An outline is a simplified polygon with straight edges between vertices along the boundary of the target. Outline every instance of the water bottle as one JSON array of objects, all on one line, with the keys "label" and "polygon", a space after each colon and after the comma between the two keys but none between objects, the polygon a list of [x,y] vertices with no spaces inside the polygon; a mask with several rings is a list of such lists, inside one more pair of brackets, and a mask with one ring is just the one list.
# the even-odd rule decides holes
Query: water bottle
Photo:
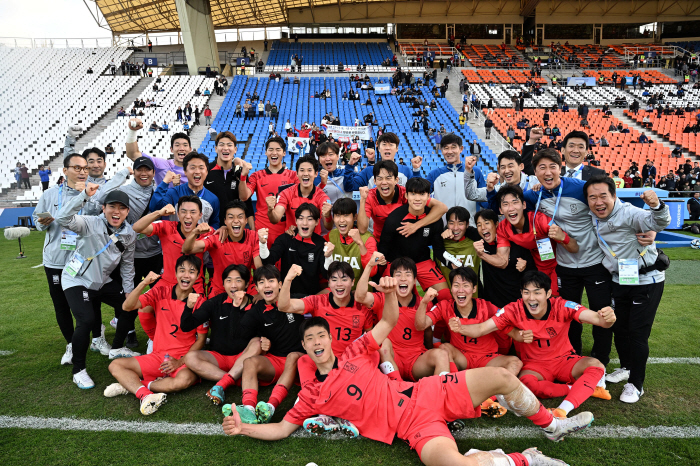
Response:
[{"label": "water bottle", "polygon": [[[172,359],[170,355],[167,352],[165,356],[164,355],[163,363],[165,363],[171,360]],[[168,377],[171,375],[169,374],[165,374],[164,372],[164,376]]]}]

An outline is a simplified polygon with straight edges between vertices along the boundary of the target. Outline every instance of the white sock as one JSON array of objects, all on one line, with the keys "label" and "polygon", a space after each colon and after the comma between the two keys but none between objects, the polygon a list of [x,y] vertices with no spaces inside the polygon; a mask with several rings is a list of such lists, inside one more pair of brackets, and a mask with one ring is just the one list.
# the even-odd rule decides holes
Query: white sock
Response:
[{"label": "white sock", "polygon": [[151,387],[151,384],[155,381],[150,381],[152,382],[149,382],[146,388],[150,391],[152,391],[150,387]]},{"label": "white sock", "polygon": [[603,376],[597,384],[597,387],[601,387],[605,389],[606,387],[605,374],[604,372]]},{"label": "white sock", "polygon": [[385,374],[388,374],[396,370],[391,362],[387,361],[385,361],[379,365],[380,370]]},{"label": "white sock", "polygon": [[566,412],[567,416],[571,410],[572,411],[575,408],[573,404],[570,402],[566,400],[563,400],[558,408],[563,410]]},{"label": "white sock", "polygon": [[252,412],[255,413],[255,407],[248,405],[243,405],[244,407],[248,409]]}]

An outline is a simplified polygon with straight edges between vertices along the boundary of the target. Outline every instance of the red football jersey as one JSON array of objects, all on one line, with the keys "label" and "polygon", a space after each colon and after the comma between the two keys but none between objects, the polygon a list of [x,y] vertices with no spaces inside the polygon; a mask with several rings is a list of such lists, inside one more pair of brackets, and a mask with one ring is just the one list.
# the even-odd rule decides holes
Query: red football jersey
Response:
[{"label": "red football jersey", "polygon": [[516,348],[522,361],[542,361],[551,360],[572,353],[573,349],[569,340],[568,334],[571,320],[579,321],[580,313],[587,309],[580,304],[557,297],[548,299],[548,310],[541,320],[535,319],[525,307],[521,299],[507,305],[496,313],[493,319],[498,329],[507,331],[512,327],[523,330],[532,330],[535,339],[530,344],[515,342]]},{"label": "red football jersey", "polygon": [[378,369],[379,359],[379,347],[371,333],[366,333],[348,346],[344,353],[337,358],[333,369],[326,375],[320,375],[317,370],[314,378],[303,385],[298,395],[299,400],[287,413],[283,419],[297,425],[302,425],[305,419],[320,413],[349,420],[356,426],[363,437],[392,444],[398,425],[410,398],[413,383],[391,380]]},{"label": "red football jersey", "polygon": [[[406,307],[399,306],[399,318],[397,323],[387,338],[391,341],[397,359],[409,359],[426,351],[424,340],[424,331],[418,331],[415,327],[415,314],[417,309],[420,304],[420,298],[414,294],[411,303]],[[378,292],[373,293],[374,299],[374,304],[372,308],[377,317],[377,321],[381,319],[385,303],[385,297],[384,293]]]},{"label": "red football jersey", "polygon": [[[285,215],[286,221],[285,230],[292,226],[296,226],[296,221],[295,214],[298,207],[304,203],[310,203],[314,205],[321,211],[323,204],[330,201],[328,195],[321,189],[314,185],[308,198],[302,196],[299,183],[295,186],[289,187],[285,189],[280,193],[277,204],[285,207]],[[318,223],[315,232],[320,235],[322,234],[322,225],[323,219],[321,218]]]},{"label": "red football jersey", "polygon": [[[522,233],[517,233],[514,228],[507,219],[501,220],[497,228],[497,247],[510,247],[511,242],[529,250],[539,271],[549,271],[557,266],[556,258],[542,261],[537,246],[536,239],[541,239],[548,238],[551,218],[542,212],[538,212],[536,218],[535,230],[537,238],[532,230],[534,212],[527,212]],[[552,247],[556,255],[556,244],[553,242]]]},{"label": "red football jersey", "polygon": [[279,187],[281,186],[294,184],[299,182],[296,172],[288,169],[283,169],[276,173],[272,173],[268,168],[252,173],[247,179],[247,187],[257,196],[256,205],[255,228],[258,230],[262,228],[269,228],[268,245],[273,244],[275,239],[285,231],[285,224],[281,222],[277,224],[272,224],[267,216],[267,209],[266,196],[279,196]]},{"label": "red football jersey", "polygon": [[[432,321],[435,324],[441,321],[448,325],[448,321],[453,317],[458,317],[462,325],[478,324],[486,321],[492,317],[497,313],[498,309],[494,304],[482,299],[472,299],[472,312],[467,316],[462,316],[457,309],[455,301],[452,299],[440,301],[426,314]],[[450,343],[461,352],[472,354],[492,354],[498,352],[498,343],[496,339],[496,331],[478,338],[471,338],[451,331]]]},{"label": "red football jersey", "polygon": [[337,356],[342,354],[350,343],[362,335],[363,331],[372,327],[374,316],[372,312],[362,304],[356,302],[352,297],[347,307],[340,307],[333,301],[333,295],[330,293],[325,295],[312,295],[301,299],[305,305],[304,312],[316,316],[325,318],[329,323],[333,340],[332,345],[333,353]]},{"label": "red football jersey", "polygon": [[248,229],[243,229],[243,236],[240,241],[232,241],[228,236],[223,244],[219,240],[218,235],[211,235],[204,239],[206,249],[210,254],[214,268],[214,274],[212,278],[212,292],[209,296],[215,296],[224,292],[222,274],[226,267],[232,264],[241,264],[250,269],[253,267],[253,261],[254,257],[259,256],[259,244],[256,232]]},{"label": "red football jersey", "polygon": [[[376,188],[370,189],[365,205],[365,211],[367,216],[373,220],[373,234],[376,240],[380,242],[381,234],[386,219],[391,212],[398,207],[407,203],[405,187],[397,184],[395,188],[394,196],[391,202],[387,204],[382,198]],[[429,197],[427,206],[430,206],[431,201]]]},{"label": "red football jersey", "polygon": [[[200,338],[204,338],[208,331],[208,322],[189,332],[180,331],[181,316],[186,304],[187,300],[178,300],[175,290],[176,286],[170,287],[154,287],[138,298],[142,308],[149,306],[154,309],[156,320],[155,337],[153,341],[153,353],[167,353],[174,358],[178,359],[187,353],[196,340],[195,333],[203,334]],[[206,299],[200,296],[194,308],[199,307]]]}]

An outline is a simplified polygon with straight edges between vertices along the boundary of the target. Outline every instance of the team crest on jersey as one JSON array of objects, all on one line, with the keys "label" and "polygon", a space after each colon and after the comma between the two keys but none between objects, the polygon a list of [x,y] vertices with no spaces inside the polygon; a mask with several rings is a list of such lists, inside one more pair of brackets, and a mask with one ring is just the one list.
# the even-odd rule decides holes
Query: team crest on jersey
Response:
[{"label": "team crest on jersey", "polygon": [[349,362],[346,362],[343,368],[345,370],[352,373],[356,373],[359,367]]},{"label": "team crest on jersey", "polygon": [[430,233],[430,229],[431,228],[427,227],[423,229],[423,237],[428,237]]},{"label": "team crest on jersey", "polygon": [[547,327],[546,330],[547,333],[550,337],[551,338],[556,336],[557,334],[556,330],[552,327]]},{"label": "team crest on jersey", "polygon": [[579,310],[582,306],[579,304],[571,301],[567,301],[565,304],[565,307],[576,310]]},{"label": "team crest on jersey", "polygon": [[83,297],[84,301],[89,302],[89,293],[87,291],[83,291]]},{"label": "team crest on jersey", "polygon": [[360,316],[358,315],[353,315],[352,319],[353,321],[353,328],[359,328],[360,322]]},{"label": "team crest on jersey", "polygon": [[578,211],[578,206],[575,204],[571,204],[570,209],[572,214],[576,214]]},{"label": "team crest on jersey", "polygon": [[615,232],[616,230],[616,226],[614,224],[610,223],[607,224],[609,230],[612,232]]},{"label": "team crest on jersey", "polygon": [[249,261],[250,257],[250,252],[248,251],[244,251],[243,256],[243,261],[247,263]]},{"label": "team crest on jersey", "polygon": [[445,181],[443,181],[440,183],[441,187],[446,187],[447,182]]},{"label": "team crest on jersey", "polygon": [[231,185],[231,189],[234,190],[236,190],[238,187],[238,182],[236,181],[232,181]]},{"label": "team crest on jersey", "polygon": [[53,283],[56,284],[60,284],[60,276],[58,275],[53,275]]},{"label": "team crest on jersey", "polygon": [[286,313],[287,318],[289,323],[293,323],[295,322],[295,318],[294,314],[288,313]]},{"label": "team crest on jersey", "polygon": [[309,253],[308,256],[308,262],[313,262],[314,260],[314,253]]}]

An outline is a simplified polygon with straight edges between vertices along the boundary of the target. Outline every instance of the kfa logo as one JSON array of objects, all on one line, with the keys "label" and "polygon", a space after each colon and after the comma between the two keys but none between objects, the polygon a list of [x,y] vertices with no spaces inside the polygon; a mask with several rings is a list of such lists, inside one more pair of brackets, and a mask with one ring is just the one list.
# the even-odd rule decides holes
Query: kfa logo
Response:
[{"label": "kfa logo", "polygon": [[236,181],[232,181],[231,185],[231,189],[234,190],[236,190],[238,187],[238,182]]},{"label": "kfa logo", "polygon": [[360,324],[360,316],[358,315],[353,315],[352,318],[353,324],[353,328],[359,328]]},{"label": "kfa logo", "polygon": [[552,327],[547,327],[546,330],[547,334],[551,337],[555,337],[557,334],[556,330]]},{"label": "kfa logo", "polygon": [[314,260],[314,253],[309,253],[308,256],[308,262],[313,262]]},{"label": "kfa logo", "polygon": [[468,267],[474,267],[474,260],[473,255],[456,255],[455,257],[461,262],[463,266]]},{"label": "kfa logo", "polygon": [[83,298],[85,302],[89,302],[89,293],[87,291],[83,291]]},{"label": "kfa logo", "polygon": [[53,284],[60,284],[60,276],[58,275],[54,275],[52,276],[53,280]]},{"label": "kfa logo", "polygon": [[616,226],[614,224],[610,223],[606,224],[611,232],[615,232],[616,230]]},{"label": "kfa logo", "polygon": [[440,182],[441,187],[446,187],[447,182],[445,181],[441,181],[443,182]]},{"label": "kfa logo", "polygon": [[250,252],[248,251],[244,251],[243,255],[243,259],[245,263],[249,262],[250,256]]},{"label": "kfa logo", "polygon": [[430,229],[431,228],[427,227],[423,229],[423,237],[428,237],[430,233]]},{"label": "kfa logo", "polygon": [[578,211],[578,206],[575,204],[571,204],[570,209],[572,214],[576,214]]},{"label": "kfa logo", "polygon": [[288,313],[286,313],[286,315],[288,319],[289,323],[293,323],[295,322],[295,318],[294,314]]},{"label": "kfa logo", "polygon": [[349,362],[346,362],[343,368],[345,370],[352,373],[356,373],[358,369],[359,368],[355,365]]},{"label": "kfa logo", "polygon": [[354,256],[352,257],[343,256],[339,254],[335,254],[334,253],[333,258],[334,261],[345,262],[349,263],[353,269],[355,269],[360,270],[361,268],[358,262],[357,257]]}]

